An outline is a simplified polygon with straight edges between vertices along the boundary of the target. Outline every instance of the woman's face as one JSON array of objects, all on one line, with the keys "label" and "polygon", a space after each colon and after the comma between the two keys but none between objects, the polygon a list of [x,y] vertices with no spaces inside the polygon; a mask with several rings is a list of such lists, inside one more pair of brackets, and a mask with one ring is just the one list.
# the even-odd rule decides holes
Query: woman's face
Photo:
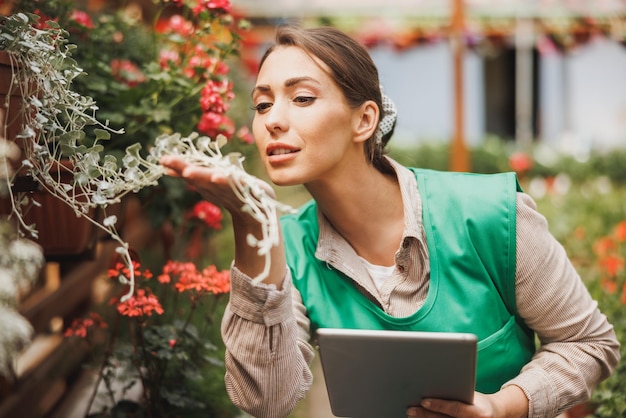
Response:
[{"label": "woman's face", "polygon": [[329,68],[319,60],[313,58],[297,47],[280,47],[276,48],[267,58],[260,70],[252,96],[255,113],[253,124],[253,133],[264,165],[272,181],[281,186],[301,184],[340,178],[342,171],[350,169],[352,158],[363,158],[363,145],[353,140],[357,112],[350,108],[342,92],[327,72]]}]

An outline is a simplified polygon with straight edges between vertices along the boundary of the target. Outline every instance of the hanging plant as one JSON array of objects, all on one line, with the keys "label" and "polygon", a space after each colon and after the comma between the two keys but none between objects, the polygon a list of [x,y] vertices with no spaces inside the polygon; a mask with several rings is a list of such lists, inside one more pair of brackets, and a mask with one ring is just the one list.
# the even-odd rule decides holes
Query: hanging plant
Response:
[{"label": "hanging plant", "polygon": [[[119,244],[118,251],[130,271],[130,275],[120,275],[119,280],[130,286],[122,301],[132,297],[134,289],[133,265],[128,246],[116,228],[117,217],[106,213],[109,207],[120,202],[124,196],[158,184],[166,171],[158,163],[160,157],[167,154],[179,155],[197,164],[220,169],[226,173],[243,204],[265,226],[262,239],[249,238],[249,244],[258,248],[260,254],[269,257],[269,247],[275,243],[279,230],[274,217],[277,210],[287,210],[261,189],[256,179],[244,172],[241,156],[232,154],[222,155],[220,149],[226,141],[219,132],[215,140],[195,133],[185,136],[176,133],[160,136],[148,153],[139,141],[126,148],[121,159],[105,151],[102,142],[110,138],[111,133],[122,134],[122,130],[115,130],[97,118],[98,107],[93,98],[79,94],[72,89],[72,82],[83,72],[72,56],[74,46],[67,42],[67,32],[52,20],[45,27],[37,28],[39,16],[19,12],[3,20],[0,38],[0,49],[8,53],[13,71],[8,97],[17,89],[24,99],[22,111],[21,131],[14,139],[22,149],[23,157],[19,171],[25,171],[50,194],[72,208],[76,216],[84,218],[103,231]],[[29,225],[24,220],[23,209],[30,197],[12,191],[10,186],[11,214],[18,223],[20,234],[37,237],[36,225]],[[90,215],[93,208],[100,208],[104,214],[100,219]],[[70,182],[61,181],[61,173],[70,173]],[[258,279],[263,280],[267,268]]]}]

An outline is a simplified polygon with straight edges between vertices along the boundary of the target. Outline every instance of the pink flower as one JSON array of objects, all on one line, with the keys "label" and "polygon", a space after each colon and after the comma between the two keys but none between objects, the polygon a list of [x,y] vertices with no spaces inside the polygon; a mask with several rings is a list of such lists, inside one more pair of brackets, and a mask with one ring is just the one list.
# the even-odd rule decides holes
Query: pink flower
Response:
[{"label": "pink flower", "polygon": [[162,20],[157,23],[155,30],[159,33],[175,33],[179,34],[183,36],[190,36],[194,33],[195,29],[193,23],[187,20],[180,15],[176,14],[171,16],[168,20]]},{"label": "pink flower", "polygon": [[229,106],[228,102],[234,98],[234,94],[232,91],[232,83],[226,80],[220,82],[211,80],[209,80],[202,89],[200,101],[201,107],[204,112],[224,113],[228,110]]},{"label": "pink flower", "polygon": [[237,131],[236,136],[246,143],[249,144],[253,144],[254,142],[254,138],[252,134],[247,126],[243,126]]},{"label": "pink flower", "polygon": [[128,60],[120,59],[115,59],[111,61],[111,72],[114,77],[119,81],[123,83],[132,88],[146,80],[145,76],[137,66]]},{"label": "pink flower", "polygon": [[124,39],[124,36],[123,32],[119,31],[115,31],[117,32],[114,32],[112,38],[114,42],[118,44],[122,43]]},{"label": "pink flower", "polygon": [[162,69],[167,69],[171,66],[176,66],[180,65],[180,56],[178,52],[170,50],[161,50],[159,53],[159,64]]}]

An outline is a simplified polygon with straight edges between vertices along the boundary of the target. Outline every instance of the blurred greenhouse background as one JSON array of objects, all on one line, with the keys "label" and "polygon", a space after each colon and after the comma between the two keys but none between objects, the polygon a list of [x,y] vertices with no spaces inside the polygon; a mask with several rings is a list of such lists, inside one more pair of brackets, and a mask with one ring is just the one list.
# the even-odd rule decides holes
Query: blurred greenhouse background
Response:
[{"label": "blurred greenhouse background", "polygon": [[[74,56],[88,73],[73,85],[97,100],[101,112],[115,128],[124,127],[129,135],[114,135],[103,153],[117,154],[133,140],[148,148],[157,134],[197,130],[214,137],[219,132],[231,139],[225,148],[244,154],[246,170],[265,179],[250,133],[250,93],[261,56],[272,41],[277,24],[296,23],[306,26],[331,25],[342,29],[366,46],[378,66],[384,91],[395,101],[400,114],[389,154],[406,166],[487,173],[515,171],[524,190],[534,198],[555,236],[567,250],[586,285],[614,326],[626,356],[626,0],[80,0],[0,0],[0,18],[22,5],[57,6],[71,26],[70,39],[79,45]],[[32,292],[20,296],[18,310],[34,327],[35,339],[15,362],[14,376],[0,377],[0,418],[83,418],[90,409],[109,357],[96,372],[90,359],[113,333],[100,329],[95,345],[62,336],[66,328],[93,308],[114,310],[107,302],[115,288],[110,279],[115,250],[112,242],[95,233],[89,259],[72,254],[48,260]],[[112,209],[123,219],[122,229],[145,268],[157,273],[178,256],[227,270],[233,257],[232,232],[219,208],[211,208],[177,179],[167,178],[154,190],[143,190]],[[171,379],[169,388],[181,388],[205,402],[192,403],[192,414],[178,392],[166,393],[185,418],[198,416],[241,417],[225,394],[219,324],[227,296],[211,294],[211,317],[204,306],[191,323],[203,332],[189,332],[206,356],[177,352],[186,360],[200,360],[202,367],[189,371],[185,381]],[[626,367],[623,361],[617,372],[594,392],[589,406],[598,418],[626,417]],[[326,418],[331,416],[319,364],[315,361],[315,386],[292,418]],[[296,207],[309,198],[303,187],[275,187],[278,199]],[[174,51],[192,62],[192,70],[162,59],[163,38],[175,45]],[[163,334],[158,352],[168,356],[183,345]],[[188,12],[204,7],[209,12],[186,21],[179,12],[182,4]],[[223,41],[239,41],[237,54],[221,56]],[[197,104],[208,96],[223,105],[218,113]],[[194,23],[210,17],[211,23],[202,27],[204,37],[193,37]],[[216,60],[193,61],[196,47]],[[178,320],[180,305],[163,305],[168,314]],[[125,391],[142,393],[140,385],[118,386],[113,388]],[[74,219],[63,236],[76,240]],[[578,418],[587,413],[571,410],[567,417]],[[57,223],[56,213],[49,211],[48,224]],[[6,332],[0,327],[0,349]],[[44,15],[38,7],[27,10]],[[207,227],[207,213],[214,222]]]},{"label": "blurred greenhouse background", "polygon": [[[403,145],[411,145],[430,140],[449,140],[459,130],[468,144],[475,145],[492,135],[522,143],[540,141],[561,150],[582,155],[596,149],[609,149],[626,143],[626,49],[625,2],[621,0],[532,0],[472,1],[406,0],[375,1],[287,0],[267,2],[252,0],[236,0],[232,2],[250,18],[259,34],[260,50],[271,35],[271,27],[284,22],[299,21],[309,25],[331,24],[346,30],[369,46],[373,57],[380,69],[381,80],[387,93],[395,100],[399,108],[396,142]],[[456,104],[462,106],[461,127],[455,126]],[[461,82],[455,81],[455,71],[461,71]],[[456,60],[456,53],[462,54],[462,60]]]}]

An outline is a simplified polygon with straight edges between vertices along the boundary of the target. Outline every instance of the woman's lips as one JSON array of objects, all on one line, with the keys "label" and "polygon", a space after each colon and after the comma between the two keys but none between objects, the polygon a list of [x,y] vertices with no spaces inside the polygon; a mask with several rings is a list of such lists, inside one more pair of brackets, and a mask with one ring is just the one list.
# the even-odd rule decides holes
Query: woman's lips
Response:
[{"label": "woman's lips", "polygon": [[279,155],[283,155],[293,153],[298,151],[296,150],[294,150],[282,148],[278,148],[268,152],[268,155],[272,156]]},{"label": "woman's lips", "polygon": [[296,157],[295,156],[300,150],[300,149],[283,144],[274,143],[269,145],[266,149],[266,153],[268,157],[269,163],[279,163],[291,160]]}]

